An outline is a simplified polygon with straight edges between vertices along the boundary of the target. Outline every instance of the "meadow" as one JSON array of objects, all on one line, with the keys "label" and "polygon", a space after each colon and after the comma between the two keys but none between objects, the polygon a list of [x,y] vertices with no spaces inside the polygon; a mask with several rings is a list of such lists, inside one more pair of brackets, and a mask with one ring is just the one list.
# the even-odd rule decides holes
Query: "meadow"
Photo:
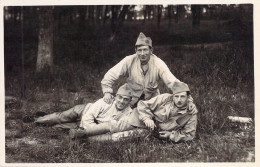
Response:
[{"label": "meadow", "polygon": [[[227,116],[241,116],[254,118],[254,79],[253,38],[250,34],[237,32],[230,22],[216,22],[202,21],[200,29],[194,29],[186,22],[182,22],[168,29],[167,24],[159,29],[151,29],[149,24],[144,25],[140,23],[134,24],[126,23],[119,36],[113,41],[109,41],[107,31],[101,27],[89,28],[92,33],[81,34],[80,38],[76,38],[74,27],[65,27],[63,31],[59,31],[55,40],[60,41],[55,46],[54,69],[52,75],[38,74],[34,72],[35,65],[30,64],[26,66],[24,75],[20,73],[19,67],[14,67],[12,71],[5,71],[5,94],[17,97],[19,101],[12,104],[6,105],[5,116],[6,139],[5,143],[6,163],[20,163],[57,163],[114,162],[254,162],[255,148],[255,135],[254,124],[246,129],[232,124],[228,121]],[[168,66],[173,74],[180,80],[187,83],[190,87],[192,96],[199,112],[196,138],[192,141],[177,144],[159,140],[150,135],[140,138],[125,139],[117,142],[93,142],[86,139],[74,141],[69,140],[67,133],[50,127],[37,126],[32,123],[23,123],[22,118],[26,115],[32,115],[39,110],[49,113],[66,110],[77,104],[92,102],[102,97],[100,82],[106,71],[126,56],[134,53],[134,45],[137,35],[142,31],[152,38],[154,46],[154,54],[160,57]],[[25,54],[36,54],[35,44],[29,36],[25,44]],[[25,97],[21,99],[21,76],[25,82]],[[160,89],[161,93],[170,91],[160,82]],[[124,81],[123,77],[115,86],[115,91]],[[36,58],[32,57],[28,62],[34,62]]]}]

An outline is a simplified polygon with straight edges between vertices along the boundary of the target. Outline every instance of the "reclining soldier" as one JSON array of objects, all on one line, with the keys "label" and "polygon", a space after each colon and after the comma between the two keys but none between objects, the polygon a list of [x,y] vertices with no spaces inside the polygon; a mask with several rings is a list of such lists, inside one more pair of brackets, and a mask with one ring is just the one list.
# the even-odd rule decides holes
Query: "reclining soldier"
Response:
[{"label": "reclining soldier", "polygon": [[[37,118],[34,122],[38,124],[55,125],[60,128],[70,128],[70,137],[73,139],[79,137],[90,136],[107,133],[108,132],[115,132],[127,130],[133,128],[127,124],[127,119],[132,111],[130,105],[132,94],[127,84],[123,84],[117,91],[116,97],[112,103],[108,104],[102,99],[97,100],[94,104],[90,103],[86,104],[78,105],[66,111],[49,114],[42,117]],[[81,119],[79,129],[75,129],[76,127],[74,123],[74,127],[65,123],[69,123],[74,122],[78,119]]]},{"label": "reclining soldier", "polygon": [[197,121],[197,110],[195,105],[190,111],[187,104],[188,95],[189,97],[190,91],[188,85],[182,82],[175,82],[172,88],[172,94],[162,94],[155,97],[149,100],[145,101],[140,100],[137,106],[137,111],[139,118],[140,123],[139,126],[142,127],[145,125],[145,127],[151,130],[155,130],[159,131],[158,137],[161,139],[168,140],[175,142],[178,142],[192,140],[195,136]]}]

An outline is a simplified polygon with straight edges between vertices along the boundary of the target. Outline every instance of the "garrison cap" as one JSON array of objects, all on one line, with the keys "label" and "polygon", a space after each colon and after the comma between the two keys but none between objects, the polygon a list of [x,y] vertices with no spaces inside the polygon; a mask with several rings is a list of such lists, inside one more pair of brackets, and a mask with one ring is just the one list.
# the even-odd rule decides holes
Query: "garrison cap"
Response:
[{"label": "garrison cap", "polygon": [[148,46],[152,47],[152,41],[150,37],[146,37],[141,31],[137,39],[135,46],[141,45]]},{"label": "garrison cap", "polygon": [[190,90],[187,84],[183,82],[174,82],[172,89],[171,89],[173,94],[176,94],[177,93],[190,91]]},{"label": "garrison cap", "polygon": [[125,84],[120,87],[117,92],[117,94],[122,95],[120,96],[125,96],[132,97],[132,93],[130,88],[126,82]]}]

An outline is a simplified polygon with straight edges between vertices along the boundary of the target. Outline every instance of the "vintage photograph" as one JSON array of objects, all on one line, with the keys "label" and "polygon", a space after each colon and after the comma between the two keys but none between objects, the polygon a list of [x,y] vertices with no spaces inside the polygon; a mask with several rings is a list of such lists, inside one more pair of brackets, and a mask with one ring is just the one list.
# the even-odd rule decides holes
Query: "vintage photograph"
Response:
[{"label": "vintage photograph", "polygon": [[7,5],[3,6],[4,79],[5,137],[5,164],[18,163],[144,163],[165,162],[169,163],[182,162],[255,162],[255,89],[254,66],[254,3],[224,4],[161,4],[66,5]]}]

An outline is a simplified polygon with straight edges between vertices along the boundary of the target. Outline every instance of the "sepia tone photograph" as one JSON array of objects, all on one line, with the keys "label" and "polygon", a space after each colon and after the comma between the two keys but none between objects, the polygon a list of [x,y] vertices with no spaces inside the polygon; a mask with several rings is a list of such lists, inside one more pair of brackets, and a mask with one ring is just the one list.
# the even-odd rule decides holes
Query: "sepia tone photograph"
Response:
[{"label": "sepia tone photograph", "polygon": [[6,164],[57,163],[138,163],[215,162],[255,162],[255,100],[254,55],[254,3],[206,4],[159,4],[63,5],[3,5],[4,81],[4,154],[3,159]]}]

